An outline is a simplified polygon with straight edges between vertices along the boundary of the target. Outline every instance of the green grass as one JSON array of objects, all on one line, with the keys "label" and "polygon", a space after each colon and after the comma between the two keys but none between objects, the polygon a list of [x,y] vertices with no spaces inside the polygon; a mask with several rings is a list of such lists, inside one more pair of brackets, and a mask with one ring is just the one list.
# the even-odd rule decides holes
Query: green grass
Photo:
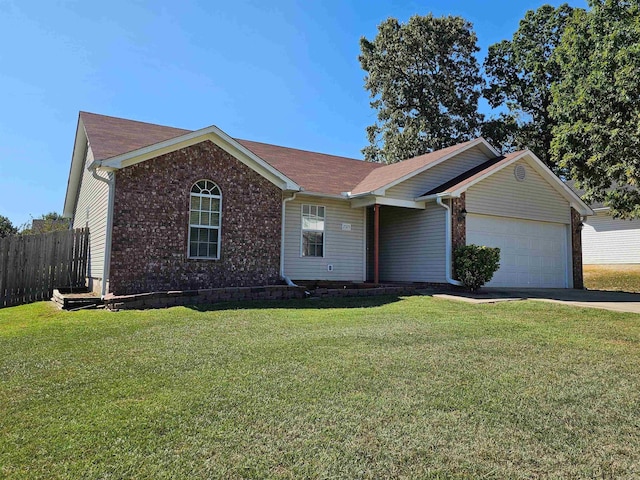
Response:
[{"label": "green grass", "polygon": [[607,290],[631,292],[636,292],[640,293],[640,265],[584,265],[584,277],[585,287],[592,290]]},{"label": "green grass", "polygon": [[205,312],[181,307],[153,311],[64,313],[45,303],[0,310],[0,477],[15,478],[462,478],[584,478],[637,477],[640,473],[640,316],[532,302],[512,302],[476,306],[427,297],[394,298],[386,297],[236,305]]}]

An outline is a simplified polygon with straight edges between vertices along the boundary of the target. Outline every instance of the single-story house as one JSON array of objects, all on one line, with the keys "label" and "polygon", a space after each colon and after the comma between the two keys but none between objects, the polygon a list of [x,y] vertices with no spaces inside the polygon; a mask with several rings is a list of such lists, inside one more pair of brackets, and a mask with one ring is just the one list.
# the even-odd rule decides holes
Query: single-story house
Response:
[{"label": "single-story house", "polygon": [[[609,213],[610,208],[599,202],[590,205],[595,214],[585,220],[582,232],[583,252],[583,263],[587,265],[628,264],[640,264],[640,219],[630,220],[615,218]],[[567,185],[574,190],[581,197],[584,191],[576,188],[573,181],[568,181]]]},{"label": "single-story house", "polygon": [[501,247],[501,266],[489,286],[582,288],[580,219],[594,212],[529,150],[502,155],[482,137],[394,164],[386,165],[233,138],[215,126],[191,131],[83,112],[79,113],[64,210],[75,227],[90,227],[89,284],[94,290],[117,295],[153,291],[263,285],[300,280],[395,282],[458,283],[452,276],[452,251],[456,246],[470,243]]}]

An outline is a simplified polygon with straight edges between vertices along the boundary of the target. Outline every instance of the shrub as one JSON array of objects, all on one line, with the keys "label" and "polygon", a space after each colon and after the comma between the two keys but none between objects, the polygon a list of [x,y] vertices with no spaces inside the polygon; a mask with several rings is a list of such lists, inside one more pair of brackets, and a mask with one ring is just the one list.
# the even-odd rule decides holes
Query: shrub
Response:
[{"label": "shrub", "polygon": [[462,284],[471,291],[476,291],[483,285],[491,280],[494,274],[499,269],[500,249],[475,245],[472,244],[456,248],[454,254],[454,273]]}]

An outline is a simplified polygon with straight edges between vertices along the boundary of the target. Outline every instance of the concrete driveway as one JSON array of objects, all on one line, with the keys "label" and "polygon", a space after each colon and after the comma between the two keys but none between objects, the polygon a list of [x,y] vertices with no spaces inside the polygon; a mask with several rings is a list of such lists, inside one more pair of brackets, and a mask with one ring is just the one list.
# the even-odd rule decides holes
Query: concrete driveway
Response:
[{"label": "concrete driveway", "polygon": [[526,300],[536,300],[592,308],[597,308],[621,312],[640,313],[640,294],[634,293],[590,290],[560,289],[534,289],[482,288],[479,292],[473,293],[458,291],[432,294],[435,297],[463,301],[471,303],[493,303],[505,301]]}]

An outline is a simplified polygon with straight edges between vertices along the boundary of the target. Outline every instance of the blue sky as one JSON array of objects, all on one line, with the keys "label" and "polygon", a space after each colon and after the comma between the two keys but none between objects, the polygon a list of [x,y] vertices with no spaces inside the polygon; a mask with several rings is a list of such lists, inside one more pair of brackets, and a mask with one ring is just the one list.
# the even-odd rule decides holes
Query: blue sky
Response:
[{"label": "blue sky", "polygon": [[[374,38],[377,24],[390,16],[405,21],[414,14],[459,15],[473,22],[483,59],[488,45],[511,36],[526,11],[546,3],[558,5],[564,2],[498,0],[494,1],[360,1],[352,0],[292,1],[236,0],[232,2],[187,0],[171,2],[138,0],[110,1],[0,0],[0,212],[18,226],[49,211],[62,211],[78,113],[82,110],[195,130],[214,124],[234,137],[359,158],[366,141],[365,128],[376,119],[363,86],[363,74],[358,61],[360,37]],[[574,0],[572,6],[586,7],[585,0]]]}]

